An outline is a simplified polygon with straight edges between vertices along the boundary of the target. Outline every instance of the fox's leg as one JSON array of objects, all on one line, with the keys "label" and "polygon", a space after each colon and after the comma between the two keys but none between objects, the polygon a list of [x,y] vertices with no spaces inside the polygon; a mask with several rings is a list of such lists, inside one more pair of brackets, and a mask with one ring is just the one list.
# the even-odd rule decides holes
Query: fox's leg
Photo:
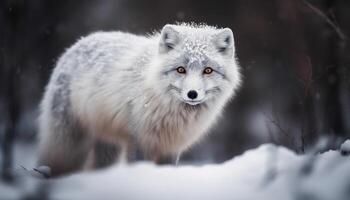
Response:
[{"label": "fox's leg", "polygon": [[51,168],[51,174],[55,176],[74,171],[80,169],[85,161],[88,152],[91,147],[91,140],[78,124],[74,122],[62,121],[56,118],[57,119],[53,119],[45,120],[46,124],[42,124],[41,132],[43,130],[42,136],[39,147],[39,157],[38,162],[39,166],[43,165]]},{"label": "fox's leg", "polygon": [[178,166],[180,161],[181,153],[177,153],[179,154],[173,155],[164,156],[158,157],[155,161],[155,163],[161,165],[173,165]]},{"label": "fox's leg", "polygon": [[135,142],[121,143],[113,143],[99,140],[95,142],[94,147],[90,153],[85,166],[86,169],[95,169],[107,167],[115,163],[132,163],[137,161],[146,160],[150,160],[157,164],[162,165],[171,164],[178,165],[180,154],[176,155],[167,155],[167,156],[155,154],[156,153],[145,154],[139,147]]},{"label": "fox's leg", "polygon": [[175,165],[177,166],[179,164],[180,154],[176,155],[160,156],[156,156],[152,158],[154,159],[152,159],[156,164],[161,165]]},{"label": "fox's leg", "polygon": [[126,134],[128,132],[119,130],[118,132],[120,137],[114,139],[106,140],[96,138],[93,149],[89,154],[89,156],[85,165],[85,169],[95,169],[107,167],[115,163],[130,163],[135,161],[135,154],[134,150],[136,145],[134,144],[131,136]]},{"label": "fox's leg", "polygon": [[92,169],[98,169],[107,167],[111,165],[116,162],[118,157],[120,153],[120,147],[114,143],[109,142],[100,140],[97,139],[94,143],[93,147],[89,153],[88,159],[86,161],[84,168],[89,170]]},{"label": "fox's leg", "polygon": [[182,153],[174,154],[165,154],[163,153],[158,150],[156,151],[145,151],[145,158],[148,160],[150,160],[159,165],[178,165],[181,154]]},{"label": "fox's leg", "polygon": [[92,145],[91,138],[85,131],[86,131],[81,125],[74,115],[73,112],[71,103],[69,99],[70,94],[69,83],[71,77],[65,74],[61,74],[57,78],[54,85],[46,92],[41,107],[42,112],[41,112],[39,120],[39,134],[40,138],[39,147],[39,153],[38,164],[47,166],[51,168],[51,174],[54,176],[59,175],[77,170],[81,168]]}]

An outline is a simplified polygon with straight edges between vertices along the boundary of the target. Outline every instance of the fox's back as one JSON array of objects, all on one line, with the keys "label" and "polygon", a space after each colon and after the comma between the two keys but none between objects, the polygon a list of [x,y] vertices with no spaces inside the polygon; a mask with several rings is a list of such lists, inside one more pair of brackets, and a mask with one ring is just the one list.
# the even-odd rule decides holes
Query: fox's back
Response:
[{"label": "fox's back", "polygon": [[132,65],[125,61],[130,58],[135,57],[150,40],[145,37],[127,33],[119,32],[97,32],[81,39],[64,53],[57,64],[57,68],[58,70],[62,69],[67,70],[71,73],[77,72],[81,74],[91,71],[108,70],[108,68],[117,67],[128,67]]},{"label": "fox's back", "polygon": [[[109,123],[117,111],[121,115],[127,107],[128,97],[133,98],[133,95],[138,95],[139,89],[142,83],[144,68],[150,60],[152,52],[152,40],[146,37],[120,32],[97,32],[81,39],[64,53],[59,60],[53,74],[49,84],[46,99],[51,99],[55,98],[56,90],[64,90],[69,91],[69,96],[62,98],[59,104],[69,104],[73,116],[83,123],[88,124],[98,129],[95,125],[104,126],[104,123]],[[53,101],[47,100],[46,102],[49,104]],[[66,82],[61,85],[62,80]],[[65,88],[61,88],[63,84]]]}]

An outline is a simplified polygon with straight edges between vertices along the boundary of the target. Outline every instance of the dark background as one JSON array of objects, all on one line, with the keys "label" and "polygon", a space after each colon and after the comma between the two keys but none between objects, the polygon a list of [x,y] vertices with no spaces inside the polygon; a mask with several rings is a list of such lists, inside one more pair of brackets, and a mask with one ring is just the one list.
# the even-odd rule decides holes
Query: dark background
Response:
[{"label": "dark background", "polygon": [[36,118],[38,114],[38,104],[55,63],[64,50],[82,37],[96,31],[125,31],[138,34],[144,34],[160,29],[167,23],[182,22],[203,22],[221,27],[229,27],[234,31],[237,56],[241,66],[244,78],[243,85],[233,102],[229,104],[222,119],[213,127],[209,136],[183,156],[183,161],[195,163],[222,162],[262,143],[271,142],[283,145],[301,154],[323,135],[336,140],[350,137],[350,51],[348,38],[350,34],[350,0],[312,0],[307,1],[297,0],[218,0],[214,1],[204,0],[149,0],[145,1],[129,0],[94,0],[90,1],[76,0],[1,0],[0,5],[0,136],[2,155],[0,160],[3,177],[6,177],[10,169],[16,167],[12,159],[16,148],[12,144],[36,145]]}]

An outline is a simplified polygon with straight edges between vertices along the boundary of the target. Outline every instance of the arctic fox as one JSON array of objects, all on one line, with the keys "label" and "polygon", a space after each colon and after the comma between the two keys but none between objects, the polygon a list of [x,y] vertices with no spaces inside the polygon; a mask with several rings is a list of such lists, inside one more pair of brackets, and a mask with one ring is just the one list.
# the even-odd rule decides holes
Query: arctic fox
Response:
[{"label": "arctic fox", "polygon": [[206,25],[184,24],[164,25],[161,31],[148,36],[141,36],[120,32],[98,32],[81,39],[64,53],[57,63],[45,92],[41,105],[41,113],[39,119],[39,165],[45,165],[51,167],[53,176],[80,169],[87,165],[94,167],[98,166],[97,160],[109,152],[98,151],[98,147],[119,148],[118,159],[128,159],[136,149],[142,153],[145,159],[159,162],[164,158],[178,155],[187,149],[202,137],[216,120],[225,105],[239,87],[241,78],[238,64],[235,58],[235,51],[233,34],[230,28],[218,28]]}]

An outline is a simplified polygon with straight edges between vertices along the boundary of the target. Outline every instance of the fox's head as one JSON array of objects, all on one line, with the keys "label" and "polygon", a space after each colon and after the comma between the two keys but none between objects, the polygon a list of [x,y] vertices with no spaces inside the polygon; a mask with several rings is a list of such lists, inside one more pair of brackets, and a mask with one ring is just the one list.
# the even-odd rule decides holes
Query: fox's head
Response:
[{"label": "fox's head", "polygon": [[239,85],[240,81],[240,75],[238,65],[235,58],[235,51],[233,34],[230,28],[219,29],[210,26],[200,25],[190,25],[183,24],[179,25],[165,25],[162,30],[159,36],[159,55],[154,68],[150,69],[153,74],[153,80],[157,80],[157,85],[158,89],[187,104],[196,105],[211,101],[223,97],[229,97]]}]

